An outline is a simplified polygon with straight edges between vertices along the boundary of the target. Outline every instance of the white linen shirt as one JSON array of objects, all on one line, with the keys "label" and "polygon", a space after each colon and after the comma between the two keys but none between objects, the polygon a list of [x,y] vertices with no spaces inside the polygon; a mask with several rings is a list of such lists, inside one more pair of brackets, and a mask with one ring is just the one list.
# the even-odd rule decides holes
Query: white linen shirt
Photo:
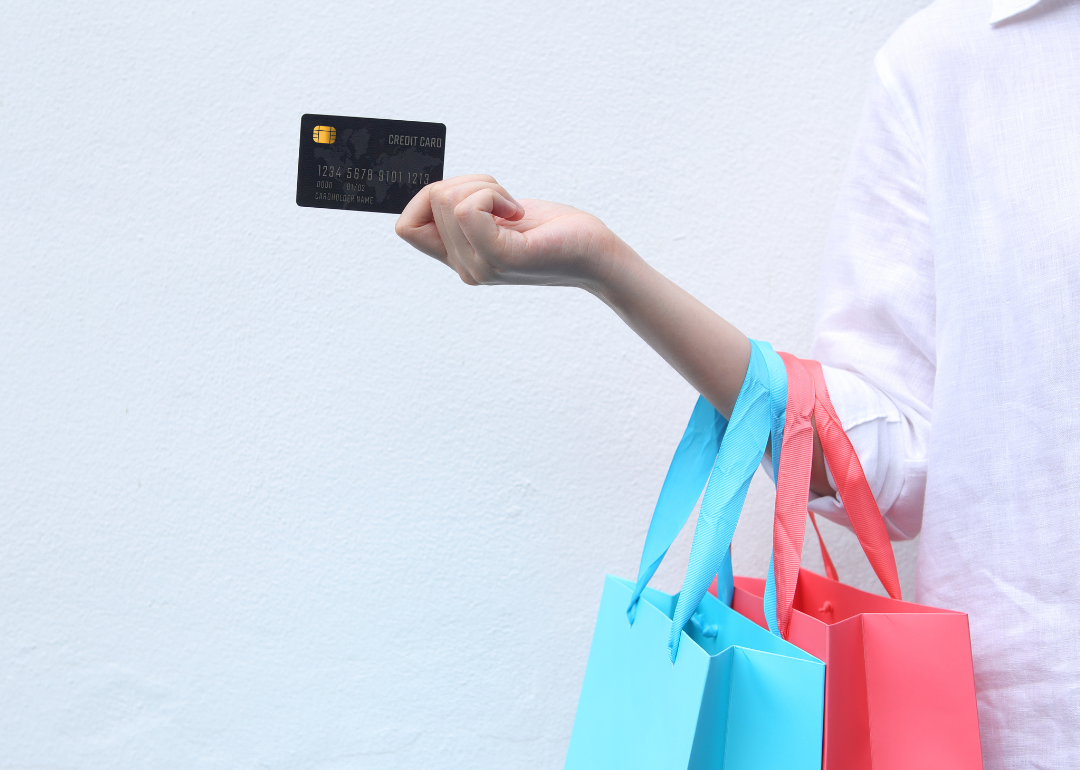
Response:
[{"label": "white linen shirt", "polygon": [[[810,355],[823,363],[832,400],[863,464],[894,540],[920,536],[915,601],[969,613],[985,768],[1080,768],[1080,0],[939,0],[904,23],[878,54],[871,89],[828,239],[821,277],[816,338]],[[810,508],[843,524],[848,520],[836,498],[817,498]]]}]

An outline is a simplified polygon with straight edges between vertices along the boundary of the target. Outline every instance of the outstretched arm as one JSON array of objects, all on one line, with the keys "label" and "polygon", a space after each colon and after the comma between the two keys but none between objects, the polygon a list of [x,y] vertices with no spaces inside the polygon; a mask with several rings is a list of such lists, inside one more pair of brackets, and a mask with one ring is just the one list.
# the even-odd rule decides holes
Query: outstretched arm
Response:
[{"label": "outstretched arm", "polygon": [[[463,281],[472,285],[513,284],[575,286],[594,294],[612,309],[720,412],[730,418],[750,359],[749,338],[702,303],[653,268],[597,218],[569,206],[537,200],[516,200],[490,176],[472,175],[453,178],[427,186],[411,201],[396,224],[396,232],[414,247],[452,267]],[[834,495],[827,482],[823,457],[816,439],[812,490],[821,495]]]}]

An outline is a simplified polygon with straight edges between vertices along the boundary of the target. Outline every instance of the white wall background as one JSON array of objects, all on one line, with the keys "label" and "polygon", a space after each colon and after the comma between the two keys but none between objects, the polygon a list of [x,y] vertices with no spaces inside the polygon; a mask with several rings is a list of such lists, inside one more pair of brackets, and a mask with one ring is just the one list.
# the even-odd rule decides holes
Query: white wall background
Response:
[{"label": "white wall background", "polygon": [[[298,119],[305,112],[441,121],[448,126],[447,173],[491,172],[517,196],[554,198],[596,213],[652,262],[749,334],[796,353],[808,352],[820,250],[877,48],[923,0],[768,2],[750,4],[582,2],[445,4],[7,3],[0,34],[0,768],[561,768],[605,571],[632,576],[665,468],[692,406],[695,393],[597,300],[569,289],[473,288],[394,238],[392,216],[304,209],[294,206]],[[763,575],[772,527],[769,482],[758,478],[736,539],[736,571]],[[843,577],[872,588],[872,577],[848,532],[826,525]],[[680,541],[658,584],[676,590],[688,551]],[[906,587],[912,587],[914,544],[897,546]]]}]

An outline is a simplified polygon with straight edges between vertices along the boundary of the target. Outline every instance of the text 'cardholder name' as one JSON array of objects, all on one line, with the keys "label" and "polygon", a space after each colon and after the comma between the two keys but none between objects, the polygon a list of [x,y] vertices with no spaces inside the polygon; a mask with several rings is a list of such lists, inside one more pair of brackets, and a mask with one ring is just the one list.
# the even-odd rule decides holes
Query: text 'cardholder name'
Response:
[{"label": "text 'cardholder name'", "polygon": [[301,120],[296,202],[300,206],[400,214],[415,194],[426,185],[442,179],[446,129],[445,124],[310,114],[304,114]]}]

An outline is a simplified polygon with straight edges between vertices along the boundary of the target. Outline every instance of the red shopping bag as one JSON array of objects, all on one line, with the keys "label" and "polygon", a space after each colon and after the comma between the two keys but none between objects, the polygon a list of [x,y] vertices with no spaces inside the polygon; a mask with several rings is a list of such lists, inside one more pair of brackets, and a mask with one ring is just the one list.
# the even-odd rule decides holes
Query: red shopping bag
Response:
[{"label": "red shopping bag", "polygon": [[[788,374],[788,403],[778,476],[773,565],[776,600],[776,624],[783,638],[826,662],[825,720],[823,759],[824,770],[982,770],[982,760],[967,614],[901,601],[894,557],[885,527],[858,460],[829,399],[820,364],[782,354]],[[821,545],[828,578],[799,567],[807,510],[813,441],[810,414],[815,418],[825,456],[860,543],[891,598],[879,596],[839,583],[822,540]],[[736,576],[732,608],[766,628],[765,606],[766,580]]]}]

